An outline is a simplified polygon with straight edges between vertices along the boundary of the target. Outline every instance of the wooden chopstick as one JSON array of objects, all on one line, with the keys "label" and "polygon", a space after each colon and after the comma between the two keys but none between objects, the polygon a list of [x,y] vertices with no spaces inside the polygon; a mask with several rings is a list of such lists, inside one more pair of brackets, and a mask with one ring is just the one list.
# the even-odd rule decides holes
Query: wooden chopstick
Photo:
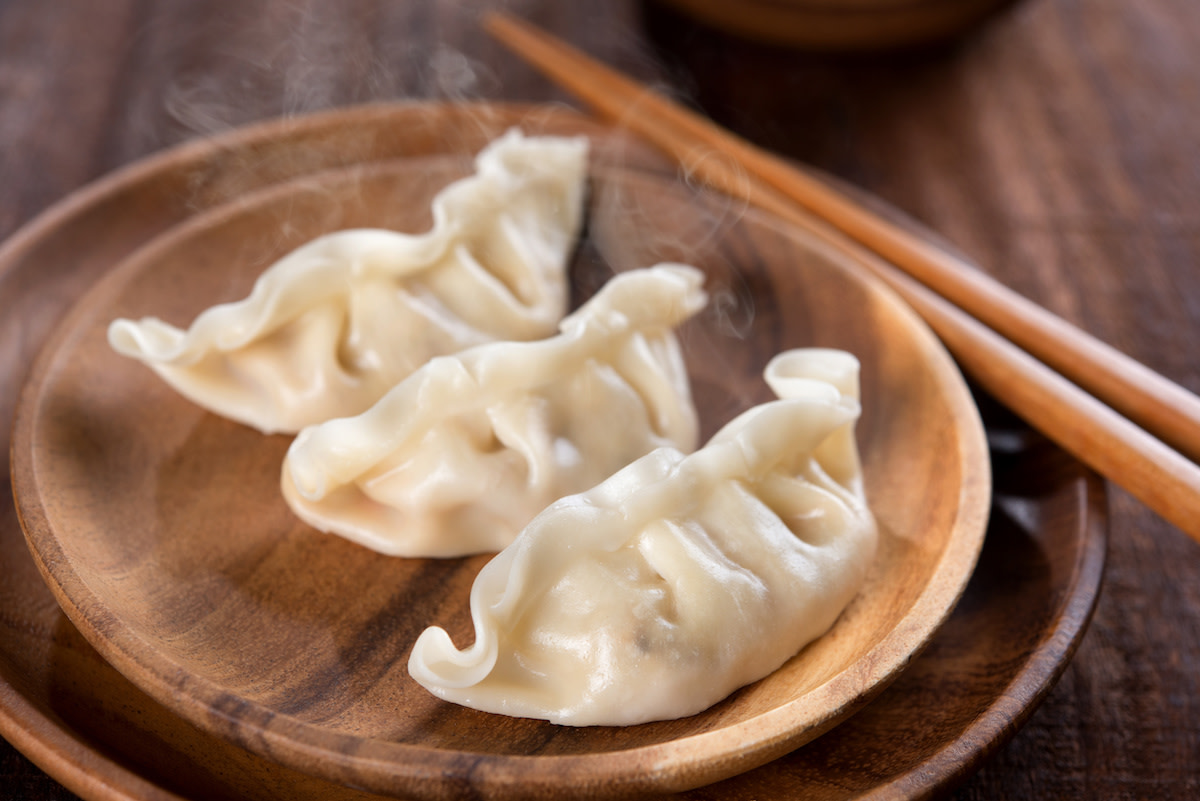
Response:
[{"label": "wooden chopstick", "polygon": [[1193,458],[1200,458],[1200,398],[1020,296],[959,259],[870,212],[837,191],[528,24],[494,12],[484,19],[489,32],[600,114],[647,138],[707,183],[805,228],[840,248],[850,250],[922,315],[963,367],[983,387],[1052,440],[1200,542],[1200,467],[1146,432],[1150,430]]}]

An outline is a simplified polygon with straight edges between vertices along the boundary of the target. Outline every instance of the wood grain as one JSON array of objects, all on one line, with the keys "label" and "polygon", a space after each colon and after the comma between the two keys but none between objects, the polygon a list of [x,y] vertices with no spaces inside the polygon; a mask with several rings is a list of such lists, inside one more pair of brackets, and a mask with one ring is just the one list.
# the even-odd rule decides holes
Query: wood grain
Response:
[{"label": "wood grain", "polygon": [[[1200,387],[1193,345],[1200,333],[1197,310],[1200,194],[1192,175],[1200,93],[1200,26],[1190,0],[1025,0],[959,46],[898,57],[837,59],[750,45],[711,32],[652,4],[621,2],[553,4],[523,0],[503,4],[610,63],[694,99],[708,113],[754,141],[864,187],[922,219],[998,279],[1194,390]],[[470,11],[450,3],[343,3],[335,10],[272,1],[37,2],[5,0],[0,15],[0,237],[90,179],[168,144],[284,112],[309,111],[356,100],[458,96],[562,101],[565,97],[481,34]],[[1113,532],[1104,596],[1076,660],[1013,742],[955,795],[961,799],[1193,798],[1199,791],[1200,569],[1193,546],[1126,495],[1112,493]],[[86,744],[125,722],[158,717],[71,633],[55,626],[55,606],[20,547],[6,542],[2,563],[19,569],[0,583],[6,617],[4,674],[32,693],[19,719],[34,725],[48,714]],[[22,368],[2,378],[4,416],[11,415],[14,388],[43,333],[81,285],[103,268],[103,253],[66,256],[47,245],[47,268],[0,289],[0,353]],[[174,743],[174,753],[138,749],[155,738],[118,737],[106,755],[140,771],[138,798],[201,787],[207,797],[239,798],[241,762],[225,753],[218,774],[203,773],[205,743],[186,733],[162,728],[157,742]],[[69,794],[2,743],[0,782],[14,798],[66,798]],[[1034,585],[1017,560],[1006,577],[981,584],[1057,594],[1056,584]],[[1008,656],[964,675],[989,675],[1002,688],[1014,664]],[[140,210],[139,223],[159,222],[177,210],[167,198]],[[846,770],[863,765],[857,754],[822,753]],[[103,705],[83,692],[92,683],[113,690]],[[42,673],[40,653],[57,654],[55,672]],[[939,655],[962,653],[962,639],[938,648]],[[16,287],[37,288],[36,310]],[[921,715],[938,713],[932,691]],[[5,526],[15,525],[11,508],[0,507]],[[1046,482],[1041,471],[1025,468],[1030,481]],[[87,752],[85,762],[98,768],[104,757]]]},{"label": "wood grain", "polygon": [[[470,630],[466,603],[470,582],[486,557],[457,560],[393,560],[299,525],[283,503],[276,484],[287,438],[263,436],[203,412],[167,389],[151,372],[110,352],[102,332],[113,318],[156,312],[181,325],[210,304],[243,296],[264,265],[324,231],[375,225],[422,231],[432,195],[468,165],[468,149],[449,161],[415,158],[317,174],[232,201],[166,232],[123,262],[77,306],[38,362],[14,425],[13,486],[32,549],[65,610],[99,651],[136,684],[197,726],[303,771],[382,792],[435,798],[603,795],[694,787],[756,766],[810,739],[861,706],[920,649],[956,600],[975,562],[988,507],[989,472],[977,412],[947,355],[914,316],[843,255],[715,196],[645,173],[600,170],[593,177],[587,239],[572,273],[576,286],[597,287],[610,272],[666,261],[694,263],[708,274],[707,289],[719,302],[681,333],[705,435],[766,395],[759,373],[772,354],[802,344],[844,348],[860,356],[868,410],[860,425],[868,494],[885,536],[871,582],[831,632],[770,677],[703,714],[685,720],[620,729],[573,729],[476,713],[437,701],[408,678],[404,665],[410,644],[426,625],[440,624],[461,639]],[[352,141],[364,128],[360,113],[347,112],[343,128]],[[447,124],[439,139],[456,142],[461,131]]]}]

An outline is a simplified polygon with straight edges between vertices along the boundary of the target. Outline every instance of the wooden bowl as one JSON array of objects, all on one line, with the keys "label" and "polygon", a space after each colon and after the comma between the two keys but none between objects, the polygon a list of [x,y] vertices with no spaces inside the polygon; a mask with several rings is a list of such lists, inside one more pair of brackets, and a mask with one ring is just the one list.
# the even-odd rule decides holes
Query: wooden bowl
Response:
[{"label": "wooden bowl", "polygon": [[278,494],[279,465],[288,443],[204,413],[175,394],[144,368],[109,351],[102,332],[111,318],[155,313],[181,325],[213,302],[241,297],[264,264],[318,233],[354,224],[421,229],[432,193],[468,166],[460,157],[406,159],[326,172],[246,195],[172,228],[123,263],[88,294],[52,336],[21,396],[13,443],[14,492],[34,559],[69,618],[111,664],[155,699],[209,732],[303,772],[381,793],[427,798],[611,796],[696,787],[759,766],[835,726],[893,679],[940,625],[965,587],[981,544],[989,502],[989,471],[982,426],[962,380],[947,354],[911,312],[847,258],[764,216],[660,176],[598,166],[594,173],[588,235],[571,269],[580,298],[612,272],[670,259],[690,261],[707,271],[714,304],[682,333],[705,431],[709,434],[739,410],[769,397],[758,375],[769,356],[791,346],[845,347],[863,359],[864,416],[859,429],[869,495],[882,527],[881,549],[868,585],[831,631],[770,676],[694,718],[626,728],[574,729],[480,713],[436,701],[406,675],[407,649],[425,625],[442,624],[461,642],[470,628],[465,599],[484,557],[446,561],[390,559],[303,526],[291,516]]},{"label": "wooden bowl", "polygon": [[735,2],[720,0],[660,0],[668,5],[708,25],[742,37],[766,43],[823,51],[857,51],[882,50],[925,45],[952,39],[974,29],[1009,4],[1013,0],[742,0]]}]

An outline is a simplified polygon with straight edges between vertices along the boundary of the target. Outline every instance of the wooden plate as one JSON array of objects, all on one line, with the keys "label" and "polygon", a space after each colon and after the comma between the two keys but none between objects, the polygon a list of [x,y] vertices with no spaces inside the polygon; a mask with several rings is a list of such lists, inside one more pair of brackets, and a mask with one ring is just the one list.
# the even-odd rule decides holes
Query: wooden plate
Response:
[{"label": "wooden plate", "polygon": [[243,296],[263,266],[322,232],[371,225],[421,231],[432,196],[466,166],[460,158],[435,160],[415,158],[326,172],[243,197],[170,230],[128,260],[89,294],[52,339],[23,396],[14,431],[14,487],[30,544],[66,613],[120,672],[200,727],[304,771],[386,793],[446,796],[608,795],[697,786],[763,763],[826,730],[862,704],[923,645],[964,587],[982,538],[990,484],[981,424],[965,387],[944,351],[909,311],[832,251],[717,198],[666,179],[603,168],[594,173],[589,239],[573,269],[574,285],[587,291],[612,271],[670,260],[692,262],[709,273],[712,312],[682,333],[702,419],[708,432],[767,395],[758,377],[767,359],[789,346],[842,346],[861,357],[867,410],[860,427],[869,494],[884,535],[872,580],[835,628],[776,673],[703,714],[682,720],[620,729],[571,729],[534,721],[492,717],[435,700],[408,678],[404,659],[417,633],[432,623],[469,637],[466,602],[471,580],[488,557],[460,560],[392,560],[299,525],[278,496],[277,478],[287,438],[263,436],[202,411],[172,392],[147,370],[110,352],[103,331],[114,317],[157,313],[182,324],[213,303]]},{"label": "wooden plate", "polygon": [[[334,778],[347,778],[346,772],[339,775],[329,772],[326,765],[335,764],[338,754],[344,756],[348,752],[335,748],[330,752],[335,761],[330,761],[330,754],[322,752],[313,764],[305,764],[295,760],[295,754],[289,751],[289,736],[317,734],[318,738],[315,742],[318,748],[327,744],[319,739],[330,736],[335,745],[343,745],[348,740],[359,740],[359,745],[351,759],[353,769],[362,771],[348,778],[358,781],[364,776],[376,783],[376,788],[386,790],[407,789],[398,784],[391,784],[389,788],[380,782],[386,782],[386,776],[381,778],[374,773],[372,765],[380,764],[379,754],[385,757],[414,748],[419,749],[422,758],[431,758],[435,761],[444,755],[445,749],[431,748],[427,741],[422,741],[421,746],[412,746],[395,740],[381,740],[376,737],[363,737],[358,733],[348,734],[345,726],[342,730],[330,729],[331,717],[325,714],[329,711],[329,695],[322,695],[322,700],[305,710],[290,709],[285,712],[270,710],[271,716],[265,724],[254,718],[254,714],[270,703],[270,699],[264,701],[265,695],[242,695],[239,701],[246,701],[245,705],[236,707],[231,706],[221,707],[227,715],[216,722],[206,716],[213,707],[208,704],[211,698],[206,699],[202,696],[214,683],[209,675],[202,673],[195,673],[167,687],[153,686],[156,681],[178,680],[179,673],[172,674],[165,679],[161,675],[155,674],[154,670],[162,668],[162,658],[176,658],[188,646],[182,645],[190,634],[194,634],[194,629],[181,632],[176,628],[173,637],[162,637],[154,644],[155,648],[145,649],[144,643],[139,643],[139,648],[122,653],[120,647],[123,643],[120,638],[135,635],[140,638],[148,636],[148,630],[152,635],[152,625],[149,629],[145,627],[146,622],[155,623],[155,608],[143,608],[138,612],[134,612],[127,598],[137,598],[137,592],[131,589],[157,572],[161,577],[161,571],[143,571],[134,566],[128,570],[114,570],[114,564],[98,564],[90,559],[85,559],[86,565],[74,564],[66,560],[78,555],[78,548],[88,549],[93,547],[113,549],[100,555],[115,556],[123,546],[117,542],[109,542],[106,546],[72,541],[54,556],[63,560],[50,562],[55,571],[65,567],[67,572],[74,574],[74,580],[79,580],[78,573],[80,567],[88,567],[90,578],[96,586],[84,586],[89,592],[97,588],[109,591],[109,595],[95,594],[84,600],[89,603],[105,602],[109,604],[109,615],[114,608],[118,613],[105,620],[106,624],[115,621],[116,632],[106,632],[103,637],[98,637],[97,631],[89,632],[109,658],[120,665],[123,657],[126,662],[122,667],[128,671],[132,663],[133,671],[142,670],[146,673],[135,676],[162,700],[174,705],[200,723],[209,725],[213,729],[253,747],[257,745],[262,751],[270,753],[272,757],[293,760],[294,764],[311,769],[325,770],[326,774]],[[638,731],[630,730],[620,730],[616,736],[610,731],[593,730],[581,736],[564,736],[561,731],[556,730],[550,740],[551,749],[558,749],[562,757],[533,757],[535,763],[566,764],[570,767],[592,763],[598,764],[605,760],[594,757],[607,758],[612,756],[612,748],[632,748],[632,752],[627,750],[619,753],[620,760],[628,762],[631,752],[635,754],[648,751],[653,751],[680,741],[677,725],[697,725],[697,720],[683,724],[659,725],[659,727],[638,727]],[[640,203],[640,198],[655,197],[654,207],[659,207],[660,201],[655,194],[661,187],[661,183],[633,176],[605,178],[605,186],[617,186],[616,195],[612,192],[600,193],[598,203],[603,204],[614,203],[613,209],[629,211],[629,203]],[[733,701],[717,716],[709,716],[708,721],[701,721],[700,726],[709,725],[707,730],[702,729],[687,737],[688,745],[711,734],[724,734],[737,725],[738,705],[745,705],[747,699],[751,703],[762,703],[763,695],[758,687]],[[88,313],[97,311],[89,300],[88,306],[68,323],[58,347],[53,350],[47,361],[43,361],[42,380],[35,381],[34,386],[46,387],[54,382],[48,378],[55,372],[51,366],[63,355],[72,353],[73,345],[68,344],[74,335],[82,336],[85,342],[87,337],[82,334],[88,324]],[[716,248],[714,252],[720,254],[718,262],[713,265],[713,271],[719,275],[728,264],[722,264],[721,259],[733,263],[732,255],[737,255],[738,259],[761,260],[762,249],[760,236],[750,237],[751,245],[735,236],[733,242],[741,242],[736,246]],[[337,548],[337,541],[329,541],[324,544],[312,544],[312,537],[305,532],[289,529],[281,534],[286,548],[299,548],[295,554],[283,554],[289,559],[304,553],[306,548],[316,548],[317,552],[322,553],[324,548]],[[223,440],[229,432],[222,428],[220,421],[210,420],[206,421],[202,419],[184,423],[189,436],[203,434],[199,441]],[[894,304],[885,294],[877,297],[873,293],[877,291],[862,283],[856,278],[847,278],[847,287],[857,288],[848,290],[852,297],[855,290],[859,293],[868,293],[872,304],[889,310]],[[864,423],[864,435],[870,440],[886,441],[886,421],[874,420],[869,414],[868,422]],[[736,296],[748,287],[766,288],[766,284],[762,283],[764,278],[777,278],[769,274],[769,270],[745,273],[755,279],[739,286],[731,295]],[[594,248],[601,253],[613,247],[613,242],[602,235],[605,225],[598,225],[594,239]],[[695,245],[695,231],[683,230],[667,241],[678,247],[682,243],[686,245]],[[193,664],[208,658],[215,664],[220,664],[220,658],[211,658],[211,649],[221,644],[210,638],[204,641],[205,654],[199,656],[193,655]],[[515,757],[509,753],[498,753],[491,761],[481,760],[488,764],[501,764],[505,761],[519,761],[524,765],[529,765],[529,757]],[[913,366],[905,360],[905,356],[895,356],[884,354],[883,362],[890,363],[893,369],[909,369]],[[918,575],[917,589],[909,589],[917,599],[917,605],[930,596],[930,587],[935,584],[921,585]],[[444,729],[440,730],[440,735],[456,736],[457,722],[451,714],[451,718],[443,718]],[[96,612],[96,607],[90,607],[81,612],[79,608],[74,608],[73,612],[85,628],[89,626],[89,615]],[[709,209],[710,217],[730,219],[730,209],[726,206],[721,206],[716,209]],[[897,529],[890,527],[889,539],[895,536],[895,544],[903,551],[907,546],[907,542],[895,534],[898,530],[903,535],[906,529]],[[739,230],[747,225],[765,225],[760,221],[751,221],[743,217],[737,223],[730,222],[730,230]],[[726,315],[726,317],[709,322],[730,325],[736,330],[736,315]],[[312,758],[312,744],[302,740],[292,740],[300,743],[299,747],[308,758]],[[217,216],[237,220],[240,214],[225,210],[217,212]],[[786,241],[787,235],[774,230],[767,225],[766,233]],[[527,729],[520,728],[523,723],[517,723],[516,733],[531,736],[532,731],[538,727]],[[515,788],[515,784],[502,784],[484,785],[500,792],[506,787]],[[638,244],[623,236],[618,242],[624,247],[633,247]],[[710,325],[707,333],[703,329],[696,333],[697,337],[712,335],[713,330],[720,326]],[[613,740],[608,741],[607,745],[596,748],[605,736],[625,741],[613,744]],[[318,715],[325,717],[305,719],[304,715],[311,709],[318,709]],[[883,499],[888,495],[888,483],[884,481],[878,491]],[[613,776],[620,777],[620,770],[616,770],[604,773],[604,779]],[[354,564],[353,559],[343,554],[334,554],[335,559],[350,560],[350,564]],[[173,577],[189,582],[195,578],[181,572],[180,576]],[[120,592],[111,591],[112,585],[125,584],[125,589]],[[364,765],[365,758],[368,753],[377,760],[373,763]],[[711,392],[706,393],[702,392],[702,397],[707,397],[712,404],[715,393]],[[139,270],[125,267],[133,276],[143,275]],[[31,391],[31,397],[46,397],[42,391]],[[862,697],[862,692],[853,693],[851,704]],[[144,253],[139,262],[135,260],[128,264],[137,265],[146,261]],[[168,235],[176,239],[182,235],[178,230]],[[372,568],[359,566],[359,570],[365,570],[364,574],[371,573]],[[678,777],[680,773],[667,771],[667,777]],[[18,492],[25,496],[25,492],[18,479]],[[401,782],[413,782],[412,777],[404,778],[401,772]],[[760,722],[763,714],[756,717],[745,718]],[[864,602],[860,607],[868,610],[871,604]],[[101,290],[97,290],[97,294],[90,296],[94,299],[103,294]],[[930,574],[936,578],[939,574],[930,567]],[[222,730],[223,721],[229,724],[229,730]],[[115,382],[117,386],[127,385],[125,380]],[[198,549],[201,556],[212,555],[204,553],[204,547]],[[961,572],[964,562],[955,562]],[[152,392],[151,385],[145,385],[144,389]],[[18,452],[23,450],[22,444],[18,441]],[[693,773],[687,781],[692,781],[697,775]],[[760,295],[761,299],[767,300],[770,295]],[[710,389],[721,385],[714,383],[709,385]],[[169,403],[171,398],[163,398],[163,403]],[[655,776],[655,781],[662,777],[662,772]],[[186,417],[188,410],[182,408],[182,413]],[[173,590],[167,587],[167,598]],[[818,727],[810,727],[806,731],[814,731]],[[785,336],[787,332],[786,324],[782,329]],[[676,191],[677,187],[673,187],[666,192]],[[585,269],[581,274],[585,276],[589,274]],[[236,439],[236,427],[229,427],[235,430],[233,435]],[[450,785],[449,791],[456,789],[454,785]],[[391,765],[388,770],[395,770],[395,765]],[[935,615],[925,620],[937,619]],[[884,670],[882,675],[889,675],[888,671]],[[641,186],[629,187],[637,184],[641,181]],[[905,347],[901,344],[900,351],[904,351]],[[354,710],[353,704],[346,709]],[[965,564],[970,566],[970,560],[966,560]],[[739,343],[739,348],[744,347],[744,343]],[[375,725],[386,725],[376,721]],[[93,491],[84,489],[85,494]],[[233,716],[230,710],[239,714]],[[755,754],[767,753],[761,750]],[[897,313],[903,315],[902,308]],[[751,398],[743,398],[743,402],[747,401]],[[575,752],[571,753],[571,748],[576,748]],[[420,787],[429,787],[426,783]],[[705,244],[712,245],[712,240]],[[114,287],[111,282],[107,287]],[[786,707],[791,701],[781,706]],[[96,555],[84,553],[85,556]],[[731,715],[734,722],[730,724]],[[99,540],[105,541],[102,535]],[[745,353],[741,349],[737,353]],[[245,589],[245,585],[241,585],[241,589]],[[163,247],[161,242],[157,247]],[[97,530],[103,531],[103,526]],[[444,783],[440,788],[445,789]],[[954,595],[951,591],[950,598]]]}]

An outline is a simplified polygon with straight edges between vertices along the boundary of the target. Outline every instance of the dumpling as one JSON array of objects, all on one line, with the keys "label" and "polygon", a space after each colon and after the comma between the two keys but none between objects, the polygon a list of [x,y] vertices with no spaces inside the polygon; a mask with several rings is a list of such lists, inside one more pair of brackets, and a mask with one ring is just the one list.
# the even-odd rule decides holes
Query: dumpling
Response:
[{"label": "dumpling", "polygon": [[204,408],[269,433],[298,431],[305,426],[364,411],[395,384],[431,358],[494,340],[530,340],[552,335],[567,305],[566,266],[580,226],[586,181],[588,146],[586,138],[526,137],[514,129],[477,154],[475,174],[445,187],[433,201],[433,228],[419,236],[378,229],[345,230],[320,237],[274,263],[259,278],[248,298],[206,309],[185,332],[155,318],[113,321],[107,339],[118,353],[143,361],[183,395]]},{"label": "dumpling", "polygon": [[625,725],[686,716],[705,709],[741,687],[767,675],[830,627],[861,586],[874,556],[878,532],[864,497],[853,425],[859,415],[857,359],[839,350],[798,350],[779,354],[767,367],[766,379],[780,399],[751,409],[724,427],[701,449],[688,456],[672,448],[657,449],[588,491],[554,502],[478,574],[469,597],[476,641],[460,652],[442,628],[427,628],[416,641],[408,666],[413,678],[440,698],[480,710],[574,725]]},{"label": "dumpling", "polygon": [[591,487],[623,466],[662,445],[690,451],[696,446],[697,421],[685,368],[673,328],[701,309],[706,301],[700,271],[683,265],[664,265],[618,274],[576,312],[562,321],[559,336],[536,342],[492,343],[433,360],[396,386],[372,408],[356,417],[332,420],[303,430],[287,452],[282,479],[283,495],[295,513],[310,524],[390,555],[451,556],[498,550],[509,544],[531,519],[556,498]]}]

